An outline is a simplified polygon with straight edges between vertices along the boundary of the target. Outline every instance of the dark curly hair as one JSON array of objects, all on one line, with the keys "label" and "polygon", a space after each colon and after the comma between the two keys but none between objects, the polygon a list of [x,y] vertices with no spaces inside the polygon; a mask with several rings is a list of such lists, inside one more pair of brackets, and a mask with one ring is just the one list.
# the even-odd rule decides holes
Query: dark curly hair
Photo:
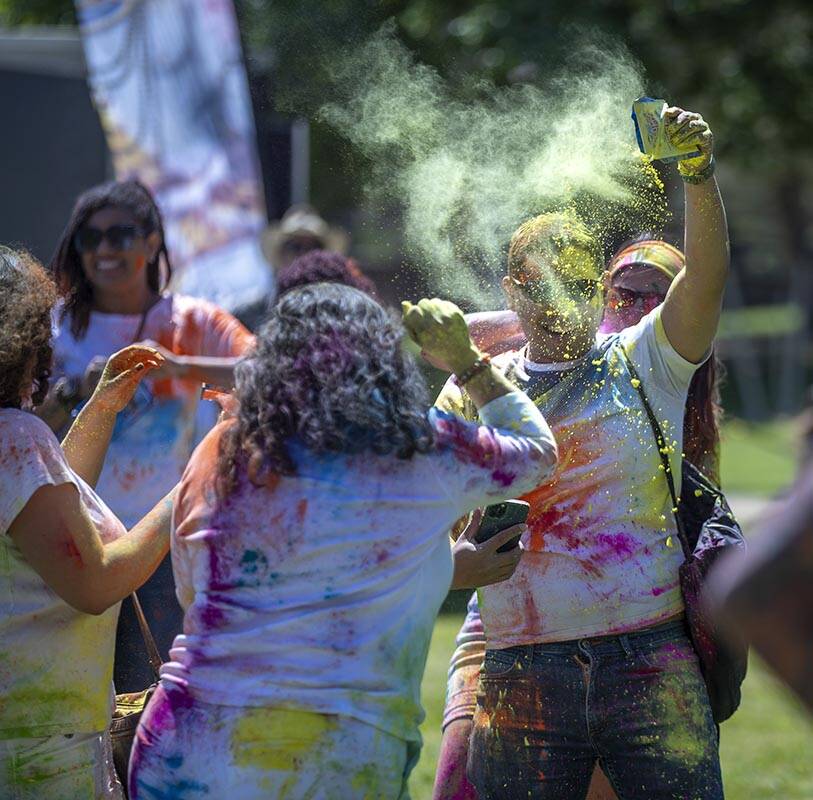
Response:
[{"label": "dark curly hair", "polygon": [[295,466],[285,444],[294,436],[315,454],[370,452],[408,459],[416,452],[427,453],[435,444],[426,413],[430,405],[426,385],[412,357],[403,351],[401,325],[385,308],[360,290],[334,283],[316,283],[287,292],[279,300],[259,334],[256,346],[235,370],[235,393],[240,408],[220,442],[218,485],[221,497],[235,486],[239,472],[245,469],[251,481],[259,485],[272,481],[276,474],[295,475]]},{"label": "dark curly hair", "polygon": [[334,251],[318,249],[308,252],[298,257],[287,266],[279,271],[277,275],[278,294],[280,295],[297,287],[322,282],[334,282],[353,287],[362,291],[377,299],[376,287],[372,280],[363,273],[355,260]]},{"label": "dark curly hair", "polygon": [[[104,208],[114,207],[124,209],[131,213],[146,234],[156,231],[160,234],[161,245],[154,258],[148,263],[146,272],[149,288],[157,294],[168,284],[172,270],[168,252],[166,248],[164,230],[161,215],[152,195],[144,185],[135,180],[99,184],[84,192],[78,197],[51,262],[50,269],[65,300],[61,313],[60,323],[70,316],[70,329],[76,339],[82,339],[87,331],[93,299],[93,289],[82,268],[81,257],[75,245],[76,234],[94,213]],[[163,260],[163,277],[161,265],[162,256]]]},{"label": "dark curly hair", "polygon": [[44,268],[29,253],[0,246],[0,295],[3,301],[0,307],[0,408],[21,408],[23,397],[31,387],[31,399],[34,405],[42,403],[48,391],[52,359],[52,310],[57,297],[56,287]]}]

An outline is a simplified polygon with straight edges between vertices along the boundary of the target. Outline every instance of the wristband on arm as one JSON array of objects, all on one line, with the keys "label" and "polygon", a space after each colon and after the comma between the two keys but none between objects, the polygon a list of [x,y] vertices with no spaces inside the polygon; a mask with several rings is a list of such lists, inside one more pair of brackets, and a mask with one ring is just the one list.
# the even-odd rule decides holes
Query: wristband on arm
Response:
[{"label": "wristband on arm", "polygon": [[701,170],[695,173],[685,173],[678,168],[682,179],[685,183],[694,184],[700,184],[706,181],[715,173],[716,163],[713,154],[708,164]]},{"label": "wristband on arm", "polygon": [[479,358],[467,369],[461,374],[453,378],[454,381],[460,388],[470,381],[477,375],[484,370],[490,367],[491,363],[491,358],[487,353]]}]

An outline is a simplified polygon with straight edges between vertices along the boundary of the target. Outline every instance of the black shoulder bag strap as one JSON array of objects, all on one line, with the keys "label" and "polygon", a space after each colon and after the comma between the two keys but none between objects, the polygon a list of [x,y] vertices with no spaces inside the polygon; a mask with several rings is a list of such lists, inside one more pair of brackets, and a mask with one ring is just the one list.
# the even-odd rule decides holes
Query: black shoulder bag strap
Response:
[{"label": "black shoulder bag strap", "polygon": [[637,391],[647,415],[651,427],[654,434],[659,454],[672,501],[672,509],[680,542],[686,561],[692,557],[692,549],[689,543],[678,512],[679,500],[675,486],[665,438],[647,397],[641,380],[625,348],[621,345],[620,349],[628,371],[632,379],[633,386]]}]

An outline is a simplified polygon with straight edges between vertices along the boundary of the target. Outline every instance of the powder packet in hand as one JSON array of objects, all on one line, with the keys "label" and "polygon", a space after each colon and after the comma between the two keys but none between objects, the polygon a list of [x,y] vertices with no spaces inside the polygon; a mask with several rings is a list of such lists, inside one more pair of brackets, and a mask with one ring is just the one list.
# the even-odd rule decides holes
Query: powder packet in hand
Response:
[{"label": "powder packet in hand", "polygon": [[239,404],[233,393],[219,387],[216,387],[210,384],[202,384],[201,399],[212,401],[218,404],[221,410],[221,420],[224,416],[235,416],[238,410]]},{"label": "powder packet in hand", "polygon": [[672,144],[666,132],[664,114],[665,110],[669,107],[665,100],[646,97],[640,97],[632,104],[632,117],[640,150],[653,158],[667,163],[695,157],[701,154],[696,145],[692,144],[677,146]]}]

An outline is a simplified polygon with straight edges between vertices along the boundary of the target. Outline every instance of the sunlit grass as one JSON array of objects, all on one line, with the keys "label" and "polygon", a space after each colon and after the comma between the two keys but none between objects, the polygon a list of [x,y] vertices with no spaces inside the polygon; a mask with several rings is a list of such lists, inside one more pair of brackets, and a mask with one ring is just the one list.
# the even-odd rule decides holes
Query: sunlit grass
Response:
[{"label": "sunlit grass", "polygon": [[798,457],[798,436],[794,422],[790,420],[780,420],[767,423],[751,424],[732,418],[723,427],[721,449],[721,481],[726,492],[764,496],[771,496],[789,485],[793,479]]}]

